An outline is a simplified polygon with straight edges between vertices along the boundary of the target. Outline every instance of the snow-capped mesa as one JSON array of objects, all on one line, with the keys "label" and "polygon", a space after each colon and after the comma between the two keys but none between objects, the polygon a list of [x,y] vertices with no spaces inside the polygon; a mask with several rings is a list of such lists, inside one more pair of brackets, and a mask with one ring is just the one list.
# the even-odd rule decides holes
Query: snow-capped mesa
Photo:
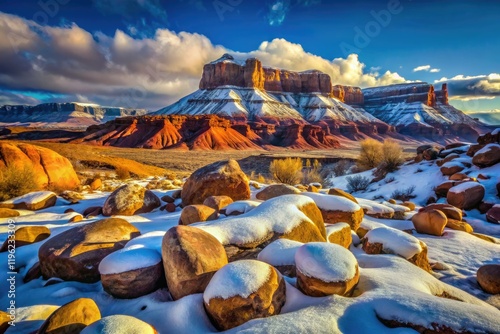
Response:
[{"label": "snow-capped mesa", "polygon": [[216,115],[226,117],[244,117],[250,120],[269,117],[278,119],[289,118],[313,122],[317,122],[325,119],[343,122],[371,122],[379,120],[365,112],[357,110],[349,104],[360,104],[363,100],[361,91],[358,87],[342,86],[333,86],[329,75],[316,70],[296,72],[279,69],[264,67],[258,59],[252,58],[241,62],[230,55],[226,54],[219,59],[205,65],[199,90],[185,97],[177,102],[153,113],[157,115]]},{"label": "snow-capped mesa", "polygon": [[6,126],[11,125],[37,127],[62,128],[85,128],[91,125],[103,123],[118,117],[129,116],[136,116],[145,115],[148,111],[144,109],[137,109],[114,107],[106,107],[91,103],[73,102],[68,103],[45,103],[34,106],[22,105],[5,105],[0,107],[0,125]]}]

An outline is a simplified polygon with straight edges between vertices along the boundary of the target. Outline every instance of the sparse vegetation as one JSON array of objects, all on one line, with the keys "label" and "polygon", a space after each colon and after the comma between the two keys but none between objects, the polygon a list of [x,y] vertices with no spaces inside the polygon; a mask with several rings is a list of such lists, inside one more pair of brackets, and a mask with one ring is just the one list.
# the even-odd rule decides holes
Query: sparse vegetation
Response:
[{"label": "sparse vegetation", "polygon": [[351,166],[351,164],[348,160],[342,159],[335,163],[332,170],[333,174],[337,177],[346,175],[349,170]]},{"label": "sparse vegetation", "polygon": [[31,166],[26,165],[22,168],[16,168],[16,166],[10,166],[0,171],[0,201],[3,201],[26,194],[30,192],[38,190],[36,187],[36,176],[34,171]]},{"label": "sparse vegetation", "polygon": [[289,158],[283,159],[277,159],[272,161],[270,165],[270,173],[275,181],[291,185],[294,185],[300,182],[302,177],[302,160],[299,158]]},{"label": "sparse vegetation", "polygon": [[356,164],[360,171],[363,171],[375,168],[382,162],[382,153],[383,155],[382,143],[374,139],[369,138],[365,140],[361,141],[360,146],[361,144],[361,151]]},{"label": "sparse vegetation", "polygon": [[416,197],[415,193],[414,195],[415,186],[413,185],[405,189],[400,190],[396,190],[392,193],[391,198],[402,201],[408,201]]},{"label": "sparse vegetation", "polygon": [[125,180],[130,178],[131,176],[129,170],[121,166],[120,166],[115,169],[115,170],[117,177],[120,180]]},{"label": "sparse vegetation", "polygon": [[363,191],[367,189],[370,183],[370,179],[366,177],[359,175],[355,175],[357,176],[347,177],[348,186],[347,184],[347,191],[351,193],[359,191]]},{"label": "sparse vegetation", "polygon": [[403,151],[402,147],[398,143],[394,141],[389,139],[390,140],[385,140],[382,146],[382,150],[383,156],[381,162],[377,168],[382,171],[386,174],[398,170],[400,165],[404,162],[403,155]]},{"label": "sparse vegetation", "polygon": [[302,183],[307,185],[308,184],[317,182],[323,184],[324,180],[324,178],[321,171],[321,164],[316,158],[312,163],[308,158],[306,161],[306,168],[302,173]]}]

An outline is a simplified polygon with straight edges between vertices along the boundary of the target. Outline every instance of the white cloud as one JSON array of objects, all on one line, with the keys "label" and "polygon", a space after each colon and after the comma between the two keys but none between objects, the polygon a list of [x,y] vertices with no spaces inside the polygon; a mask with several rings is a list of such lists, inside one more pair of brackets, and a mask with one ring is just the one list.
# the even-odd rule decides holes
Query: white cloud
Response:
[{"label": "white cloud", "polygon": [[486,75],[466,76],[461,74],[450,78],[444,77],[434,82],[437,83],[447,83],[449,91],[454,95],[456,99],[478,100],[479,99],[491,99],[500,96],[500,74],[496,73],[493,73]]},{"label": "white cloud", "polygon": [[420,66],[419,66],[413,69],[413,72],[422,71],[428,71],[432,68],[431,67],[430,65],[422,65]]},{"label": "white cloud", "polygon": [[157,109],[175,101],[197,89],[204,65],[228,52],[240,58],[257,57],[266,65],[295,70],[317,69],[329,74],[335,84],[344,84],[364,87],[397,83],[406,81],[398,73],[387,71],[382,74],[370,72],[355,54],[331,60],[306,52],[301,45],[282,39],[262,42],[257,50],[243,53],[233,52],[220,45],[214,45],[207,37],[194,33],[181,32],[177,33],[164,29],[158,29],[152,38],[134,37],[119,29],[111,36],[99,32],[92,34],[74,24],[64,27],[41,26],[34,22],[0,12],[0,36],[7,36],[0,39],[0,89],[15,91],[44,91],[67,96],[72,99],[86,99],[105,105]]},{"label": "white cloud", "polygon": [[430,67],[432,66],[430,65],[422,65],[413,69],[413,72],[426,71],[431,73],[435,73],[440,72],[440,69]]}]

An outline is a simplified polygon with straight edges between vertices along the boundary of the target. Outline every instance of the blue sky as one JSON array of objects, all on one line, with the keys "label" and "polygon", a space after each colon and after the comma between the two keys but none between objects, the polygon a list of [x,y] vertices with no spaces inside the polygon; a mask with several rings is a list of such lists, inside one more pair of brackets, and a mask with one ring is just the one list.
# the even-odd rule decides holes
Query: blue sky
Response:
[{"label": "blue sky", "polygon": [[248,0],[186,0],[172,1],[150,0],[43,0],[39,1],[10,1],[0,3],[0,51],[5,62],[0,67],[0,104],[74,100],[155,109],[170,103],[196,89],[203,64],[228,51],[240,57],[257,56],[267,65],[303,70],[305,66],[314,67],[329,73],[335,82],[363,87],[418,80],[434,83],[448,82],[453,104],[465,110],[485,110],[500,109],[500,33],[500,1],[424,0],[345,1],[293,0],[252,1]]}]

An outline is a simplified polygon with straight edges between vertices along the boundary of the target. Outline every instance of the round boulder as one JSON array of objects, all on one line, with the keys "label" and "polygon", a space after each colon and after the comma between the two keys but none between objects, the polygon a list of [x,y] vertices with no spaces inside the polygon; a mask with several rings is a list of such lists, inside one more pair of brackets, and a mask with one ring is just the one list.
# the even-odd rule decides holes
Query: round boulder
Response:
[{"label": "round boulder", "polygon": [[131,216],[137,214],[150,212],[161,205],[161,201],[154,193],[138,184],[128,184],[122,186],[114,191],[106,200],[103,207],[103,215],[106,216],[118,215]]},{"label": "round boulder", "polygon": [[475,153],[472,160],[473,164],[479,167],[487,167],[492,166],[500,162],[500,144],[489,144],[484,147]]},{"label": "round boulder", "polygon": [[108,255],[122,248],[131,239],[140,235],[139,230],[125,220],[117,218],[109,218],[84,225],[78,226],[61,233],[53,237],[44,243],[40,248],[38,253],[41,271],[45,279],[56,277],[70,281],[76,281],[88,283],[93,283],[99,281],[100,277],[98,266],[102,259]]},{"label": "round boulder", "polygon": [[171,294],[174,299],[178,299],[190,294],[199,293],[203,292],[214,274],[218,270],[228,263],[227,255],[224,248],[220,242],[210,234],[198,228],[187,226],[175,226],[168,230],[162,241],[162,253],[163,265],[168,286]]},{"label": "round boulder", "polygon": [[297,286],[304,294],[315,297],[331,295],[336,294],[344,296],[349,296],[359,281],[359,272],[357,260],[352,253],[343,247],[336,244],[313,242],[305,244],[298,249],[295,255],[295,260],[297,271]]},{"label": "round boulder", "polygon": [[261,190],[256,194],[256,198],[263,201],[269,200],[269,199],[284,195],[293,194],[298,194],[302,192],[298,189],[292,186],[285,184],[273,184],[266,187]]},{"label": "round boulder", "polygon": [[0,203],[0,208],[16,209],[23,210],[30,210],[35,211],[44,209],[55,205],[57,198],[56,194],[52,192],[48,191],[40,191],[38,192],[34,192],[23,195]]},{"label": "round boulder", "polygon": [[480,204],[483,199],[485,194],[485,190],[484,186],[476,182],[466,182],[453,187],[448,191],[447,198],[447,202],[451,205],[464,210],[470,210],[476,207]]},{"label": "round boulder", "polygon": [[[14,235],[15,237],[15,248],[17,248],[44,240],[49,237],[51,233],[49,229],[45,226],[23,226],[16,230]],[[4,243],[0,249],[0,252],[4,252],[8,250],[9,240],[8,238]]]},{"label": "round boulder", "polygon": [[203,204],[214,209],[218,212],[223,208],[232,203],[233,203],[233,200],[228,196],[211,196],[207,198],[206,198]]},{"label": "round boulder", "polygon": [[412,222],[415,228],[418,233],[440,236],[443,234],[444,229],[448,222],[446,215],[441,211],[433,209],[428,210],[416,213],[412,218]]},{"label": "round boulder", "polygon": [[438,210],[444,213],[448,219],[453,219],[461,221],[463,217],[463,215],[462,210],[461,210],[454,206],[449,204],[434,203],[428,205],[424,208],[423,208],[419,211],[423,211]]},{"label": "round boulder", "polygon": [[39,334],[56,334],[79,333],[87,326],[101,319],[101,315],[98,307],[92,299],[86,298],[80,298],[62,306],[53,312],[45,321],[37,332]]},{"label": "round boulder", "polygon": [[49,149],[42,147],[29,144],[17,144],[4,142],[0,142],[0,171],[5,168],[13,167],[21,169],[27,166],[32,168],[35,176],[35,185],[38,191],[49,187],[53,187],[59,189],[71,190],[77,188],[80,184],[79,179],[71,163],[68,159]]},{"label": "round boulder", "polygon": [[98,268],[101,276],[102,285],[105,291],[114,297],[127,299],[136,298],[150,293],[161,287],[164,280],[163,271],[163,267],[160,254],[156,250],[147,248],[140,246],[132,246],[112,253],[105,257],[100,263]]},{"label": "round boulder", "polygon": [[358,202],[355,197],[341,189],[335,188],[330,188],[328,192],[329,195],[332,195],[344,197],[352,201],[357,204],[358,204]]},{"label": "round boulder", "polygon": [[266,263],[255,260],[240,260],[226,265],[215,274],[203,294],[205,308],[209,317],[216,328],[220,330],[228,330],[256,318],[261,318],[279,314],[286,298],[286,287],[285,282],[276,269]]},{"label": "round boulder", "polygon": [[328,225],[327,224],[326,229],[327,241],[331,243],[337,244],[345,248],[349,249],[352,242],[351,228],[350,228],[349,224],[345,223],[336,223],[338,224]]},{"label": "round boulder", "polygon": [[204,205],[199,204],[197,205],[191,205],[185,206],[182,210],[179,221],[179,225],[189,225],[197,222],[201,222],[214,220],[218,218],[218,211],[211,207]]},{"label": "round boulder", "polygon": [[484,265],[479,268],[477,272],[477,280],[482,289],[486,292],[492,294],[500,294],[500,264],[491,264],[487,265]]},{"label": "round boulder", "polygon": [[92,334],[115,333],[138,334],[158,334],[154,327],[143,321],[134,317],[127,315],[112,315],[103,318],[84,328],[79,334]]},{"label": "round boulder", "polygon": [[12,209],[6,208],[0,208],[0,218],[11,218],[19,216],[21,214],[17,211]]},{"label": "round boulder", "polygon": [[223,195],[228,196],[234,200],[244,200],[250,198],[250,193],[249,180],[236,161],[232,159],[228,161],[218,162],[208,165],[197,170],[189,177],[183,187],[181,194],[182,201],[184,205],[198,204],[202,204],[207,197],[212,196],[219,196]]},{"label": "round boulder", "polygon": [[487,221],[492,223],[499,224],[500,224],[500,204],[497,204],[487,211],[486,216]]}]

